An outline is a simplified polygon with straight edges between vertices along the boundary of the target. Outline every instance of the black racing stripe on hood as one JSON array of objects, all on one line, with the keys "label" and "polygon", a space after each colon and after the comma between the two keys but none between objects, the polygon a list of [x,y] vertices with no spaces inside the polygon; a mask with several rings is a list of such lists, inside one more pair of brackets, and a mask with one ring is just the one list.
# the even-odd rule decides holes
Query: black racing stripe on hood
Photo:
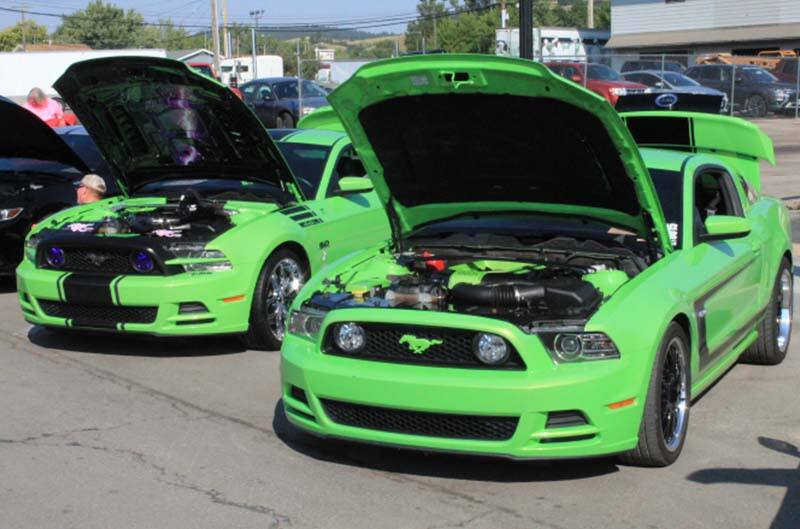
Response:
[{"label": "black racing stripe on hood", "polygon": [[117,276],[104,276],[81,274],[70,274],[63,282],[64,301],[68,303],[81,305],[100,306],[114,306],[111,289],[111,283]]}]

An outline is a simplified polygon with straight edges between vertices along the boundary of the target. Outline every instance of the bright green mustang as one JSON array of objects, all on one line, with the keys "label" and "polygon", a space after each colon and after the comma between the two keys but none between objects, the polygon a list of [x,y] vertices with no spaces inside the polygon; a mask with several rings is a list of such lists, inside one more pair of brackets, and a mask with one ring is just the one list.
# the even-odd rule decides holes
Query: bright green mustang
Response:
[{"label": "bright green mustang", "polygon": [[771,141],[755,126],[737,119],[692,113],[644,112],[619,116],[604,100],[533,62],[482,56],[427,56],[368,64],[330,95],[332,105],[352,139],[389,214],[394,240],[332,264],[305,286],[294,302],[282,351],[283,404],[293,425],[318,435],[388,445],[519,458],[557,458],[620,454],[631,463],[656,466],[670,464],[679,456],[687,432],[690,402],[738,360],[777,365],[787,353],[792,323],[792,285],[789,216],[780,201],[760,195],[758,159],[774,160]]},{"label": "bright green mustang", "polygon": [[390,237],[388,220],[347,136],[342,131],[305,130],[286,133],[276,145],[250,110],[227,88],[197,74],[180,62],[148,58],[116,58],[83,62],[70,67],[55,85],[72,107],[118,175],[126,195],[65,210],[34,228],[26,241],[27,257],[17,270],[19,299],[25,318],[31,323],[60,328],[101,329],[166,336],[243,333],[252,347],[274,349],[280,346],[289,304],[307,278],[327,262]]}]

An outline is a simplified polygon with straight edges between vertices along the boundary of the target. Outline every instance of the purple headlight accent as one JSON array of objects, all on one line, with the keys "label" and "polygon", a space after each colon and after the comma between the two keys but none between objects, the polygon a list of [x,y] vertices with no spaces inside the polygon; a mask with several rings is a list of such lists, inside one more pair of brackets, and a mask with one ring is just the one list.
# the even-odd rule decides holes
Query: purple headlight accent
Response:
[{"label": "purple headlight accent", "polygon": [[152,271],[154,267],[154,263],[152,258],[148,252],[141,250],[134,252],[132,259],[132,265],[134,269],[138,272],[145,273]]},{"label": "purple headlight accent", "polygon": [[64,265],[65,261],[65,253],[61,248],[57,247],[51,247],[47,249],[46,259],[48,264],[54,268],[58,268]]}]

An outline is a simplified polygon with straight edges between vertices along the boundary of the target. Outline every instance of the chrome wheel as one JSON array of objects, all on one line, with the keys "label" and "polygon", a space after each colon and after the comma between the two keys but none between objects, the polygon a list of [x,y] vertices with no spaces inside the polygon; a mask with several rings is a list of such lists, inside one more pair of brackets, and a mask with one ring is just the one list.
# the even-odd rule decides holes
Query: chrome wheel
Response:
[{"label": "chrome wheel", "polygon": [[284,329],[289,307],[304,283],[304,276],[302,268],[294,259],[284,258],[276,263],[269,277],[267,285],[266,308],[267,322],[270,332],[277,340],[282,341],[284,336]]},{"label": "chrome wheel", "polygon": [[686,423],[688,408],[688,368],[686,360],[685,345],[679,338],[675,337],[668,344],[662,367],[661,384],[661,423],[663,439],[666,447],[669,451],[675,451],[681,446],[682,438]]},{"label": "chrome wheel", "polygon": [[792,277],[790,270],[783,269],[780,276],[779,290],[776,297],[775,304],[776,337],[777,347],[780,352],[785,352],[788,346],[791,334],[793,300]]}]

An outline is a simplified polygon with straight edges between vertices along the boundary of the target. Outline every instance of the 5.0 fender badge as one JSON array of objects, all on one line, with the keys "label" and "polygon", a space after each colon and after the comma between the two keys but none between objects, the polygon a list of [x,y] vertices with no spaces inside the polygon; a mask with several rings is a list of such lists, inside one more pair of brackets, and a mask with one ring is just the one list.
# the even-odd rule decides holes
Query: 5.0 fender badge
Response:
[{"label": "5.0 fender badge", "polygon": [[412,353],[417,354],[422,354],[428,350],[431,347],[435,345],[440,345],[444,342],[440,339],[431,339],[419,338],[413,335],[407,334],[400,337],[399,344],[407,344]]}]

